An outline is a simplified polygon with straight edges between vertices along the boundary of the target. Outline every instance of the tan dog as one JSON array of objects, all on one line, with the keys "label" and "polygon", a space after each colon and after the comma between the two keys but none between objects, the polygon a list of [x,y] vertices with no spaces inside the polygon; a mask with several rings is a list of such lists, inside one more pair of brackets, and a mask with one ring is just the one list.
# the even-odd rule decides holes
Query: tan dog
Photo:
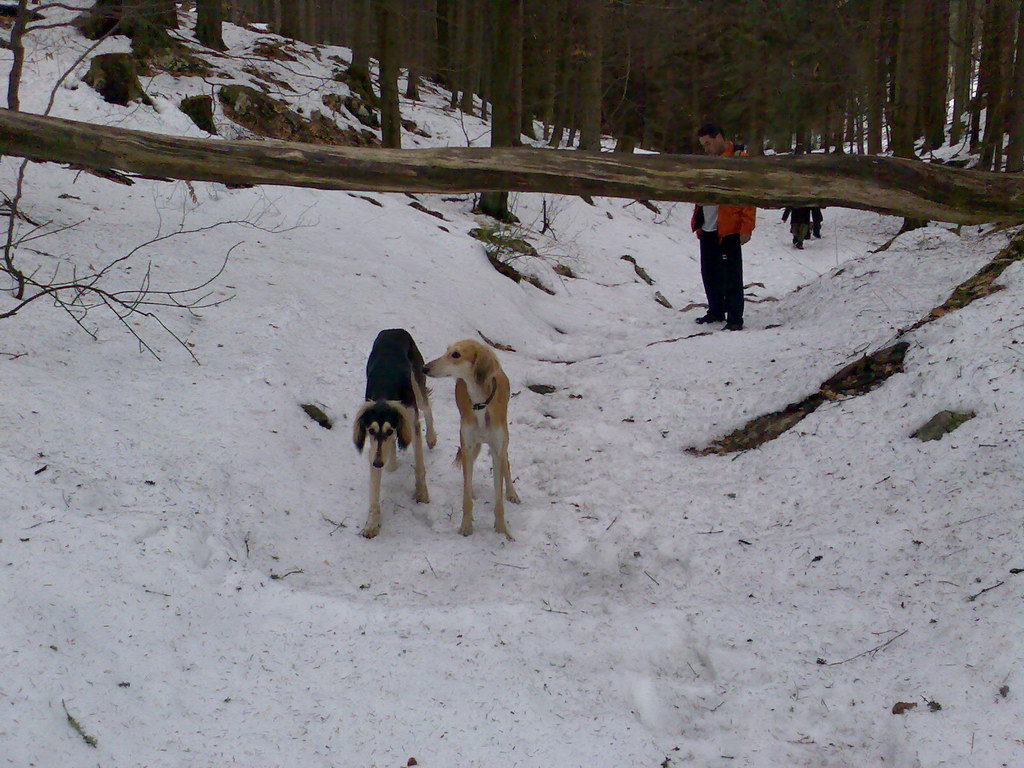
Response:
[{"label": "tan dog", "polygon": [[460,448],[455,461],[463,470],[463,515],[459,533],[467,537],[473,530],[473,466],[483,444],[489,444],[493,470],[495,517],[494,529],[512,541],[504,516],[504,499],[516,504],[520,501],[513,486],[508,456],[508,426],[507,413],[510,394],[510,384],[493,349],[472,339],[451,344],[444,355],[426,364],[423,370],[430,377],[457,377],[455,395],[460,417]]}]

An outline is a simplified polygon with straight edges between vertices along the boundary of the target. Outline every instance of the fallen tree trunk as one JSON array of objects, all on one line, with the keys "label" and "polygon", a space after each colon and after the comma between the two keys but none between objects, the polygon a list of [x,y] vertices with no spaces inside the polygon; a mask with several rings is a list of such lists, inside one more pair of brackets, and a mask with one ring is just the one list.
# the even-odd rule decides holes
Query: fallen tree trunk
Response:
[{"label": "fallen tree trunk", "polygon": [[1024,178],[1019,174],[976,172],[890,157],[819,155],[732,159],[682,155],[642,155],[519,148],[512,149],[468,148],[405,150],[318,146],[278,141],[235,141],[183,138],[0,110],[0,153],[42,161],[65,162],[96,169],[113,169],[145,176],[256,185],[276,185],[387,192],[473,192],[497,189],[515,191],[777,207],[813,204],[857,208],[901,216],[967,224],[987,222],[1010,224],[1024,222]]}]

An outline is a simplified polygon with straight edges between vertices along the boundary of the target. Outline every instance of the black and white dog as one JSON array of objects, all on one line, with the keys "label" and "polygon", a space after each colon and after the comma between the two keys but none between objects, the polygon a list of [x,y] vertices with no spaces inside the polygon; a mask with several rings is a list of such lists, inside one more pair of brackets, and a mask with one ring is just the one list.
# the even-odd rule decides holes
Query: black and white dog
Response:
[{"label": "black and white dog", "polygon": [[411,335],[404,329],[382,330],[377,336],[367,362],[367,380],[364,404],[354,418],[353,441],[362,454],[368,436],[372,447],[368,452],[370,464],[370,500],[367,521],[361,533],[366,538],[374,538],[380,532],[380,496],[381,470],[386,464],[389,472],[397,468],[397,448],[405,449],[411,441],[414,447],[416,484],[414,497],[417,502],[430,502],[426,484],[419,416],[422,410],[425,418],[427,445],[432,449],[437,442],[423,367],[424,361]]}]

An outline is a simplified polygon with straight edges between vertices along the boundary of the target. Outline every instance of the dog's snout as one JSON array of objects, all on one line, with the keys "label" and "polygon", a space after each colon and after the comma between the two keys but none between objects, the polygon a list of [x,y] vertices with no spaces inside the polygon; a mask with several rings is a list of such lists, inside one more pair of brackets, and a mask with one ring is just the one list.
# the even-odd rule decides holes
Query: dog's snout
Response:
[{"label": "dog's snout", "polygon": [[422,368],[422,372],[425,374],[429,374],[430,370],[430,368],[429,364],[425,364]]},{"label": "dog's snout", "polygon": [[384,466],[384,462],[383,461],[379,459],[375,459],[372,464],[373,467],[378,469],[383,467]]}]

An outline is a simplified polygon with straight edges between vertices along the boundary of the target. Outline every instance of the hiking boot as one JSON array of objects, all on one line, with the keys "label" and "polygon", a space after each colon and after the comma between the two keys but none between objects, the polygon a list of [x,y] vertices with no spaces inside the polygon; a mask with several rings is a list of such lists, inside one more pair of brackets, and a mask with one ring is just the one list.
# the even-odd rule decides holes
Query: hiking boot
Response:
[{"label": "hiking boot", "polygon": [[697,318],[696,318],[695,322],[699,324],[704,324],[720,322],[725,321],[725,317],[713,315],[709,313]]},{"label": "hiking boot", "polygon": [[802,241],[794,241],[794,247],[797,249],[803,249],[803,245]]},{"label": "hiking boot", "polygon": [[744,326],[742,321],[728,321],[725,326],[725,330],[733,331],[737,331],[742,330]]}]

